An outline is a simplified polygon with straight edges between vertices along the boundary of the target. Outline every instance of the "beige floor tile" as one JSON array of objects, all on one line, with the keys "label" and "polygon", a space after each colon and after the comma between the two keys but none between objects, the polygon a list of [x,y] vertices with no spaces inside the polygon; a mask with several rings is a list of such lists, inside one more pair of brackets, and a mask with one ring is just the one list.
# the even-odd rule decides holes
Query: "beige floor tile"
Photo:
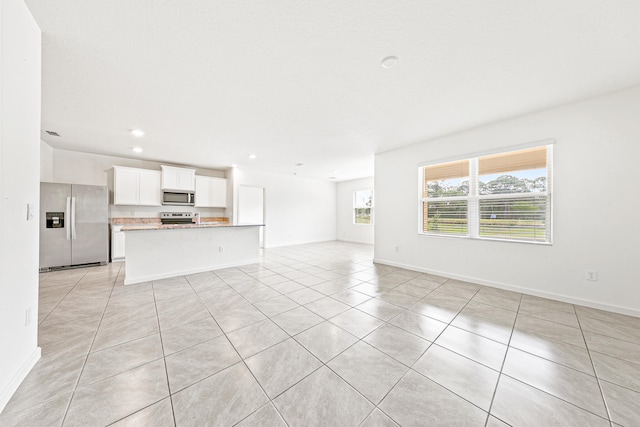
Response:
[{"label": "beige floor tile", "polygon": [[439,336],[435,343],[495,370],[500,370],[502,366],[507,348],[507,346],[472,333],[450,326]]},{"label": "beige floor tile", "polygon": [[108,425],[163,399],[169,395],[164,360],[158,360],[84,387],[80,387],[74,394],[64,423],[64,427],[96,425]]},{"label": "beige floor tile", "polygon": [[324,363],[327,362],[345,350],[359,340],[356,337],[335,325],[329,322],[325,321],[295,336],[293,338]]},{"label": "beige floor tile", "polygon": [[208,317],[201,320],[190,323],[162,332],[162,343],[165,356],[169,355],[217,337],[224,334],[213,318]]},{"label": "beige floor tile", "polygon": [[373,316],[379,319],[384,321],[388,321],[403,311],[404,309],[395,305],[388,303],[376,298],[374,298],[356,306],[357,309]]},{"label": "beige floor tile", "polygon": [[232,426],[254,412],[269,401],[267,397],[243,363],[238,363],[177,393],[172,396],[176,425],[201,426]]},{"label": "beige floor tile", "polygon": [[47,426],[59,426],[61,425],[69,403],[71,399],[72,393],[70,392],[40,404],[14,412],[10,412],[6,410],[0,414],[0,424],[4,427]]},{"label": "beige floor tile", "polygon": [[590,354],[598,377],[609,382],[628,388],[640,393],[640,364],[626,361],[592,351]]},{"label": "beige floor tile", "polygon": [[516,349],[509,349],[502,372],[509,376],[543,391],[605,418],[607,414],[598,383],[595,377],[555,363]]},{"label": "beige floor tile", "polygon": [[270,402],[237,424],[238,427],[286,427],[287,425],[272,404]]},{"label": "beige floor tile", "polygon": [[275,399],[274,404],[289,425],[302,426],[316,426],[320,427],[331,426],[358,426],[374,408],[374,406],[328,368],[322,367]]},{"label": "beige floor tile", "polygon": [[354,308],[347,311],[337,316],[330,319],[330,321],[345,330],[359,338],[361,338],[368,334],[384,323],[383,321]]},{"label": "beige floor tile", "polygon": [[293,385],[314,371],[322,365],[315,357],[293,339],[289,339],[245,360],[249,368],[270,398],[273,399]]},{"label": "beige floor tile", "polygon": [[295,335],[322,322],[324,319],[304,307],[299,307],[272,317],[272,320],[288,333],[291,335]]},{"label": "beige floor tile", "polygon": [[433,345],[427,351],[414,365],[413,369],[486,411],[489,410],[500,372],[489,368],[437,345]]},{"label": "beige floor tile", "polygon": [[628,389],[602,380],[601,384],[608,408],[610,410],[612,421],[621,425],[629,426],[638,425],[640,410],[640,393]]},{"label": "beige floor tile", "polygon": [[498,385],[491,412],[494,416],[510,425],[519,426],[533,425],[550,426],[573,426],[577,427],[590,426],[600,426],[605,427],[610,425],[607,420],[544,392],[502,374]]},{"label": "beige floor tile", "polygon": [[373,403],[377,405],[407,371],[408,367],[364,342],[359,342],[329,362],[327,366],[331,369]]},{"label": "beige floor tile", "polygon": [[170,398],[166,398],[126,417],[111,425],[113,427],[138,427],[142,426],[155,427],[171,427],[175,426],[171,401]]},{"label": "beige floor tile", "polygon": [[91,353],[88,357],[79,381],[79,386],[87,385],[118,374],[125,371],[164,357],[159,333],[147,337],[135,340],[103,350],[97,352]]},{"label": "beige floor tile", "polygon": [[390,324],[386,324],[377,329],[362,340],[386,354],[394,358],[407,366],[412,366],[431,344],[431,342],[421,338],[404,330]]},{"label": "beige floor tile", "polygon": [[420,426],[424,425],[451,426],[467,425],[472,426],[482,426],[488,415],[482,410],[430,380],[411,370],[391,391],[378,407],[400,425],[405,426]]},{"label": "beige floor tile", "polygon": [[255,354],[289,338],[289,335],[269,319],[264,320],[253,324],[244,328],[231,332],[227,336],[242,358],[247,358]]},{"label": "beige floor tile", "polygon": [[337,315],[350,309],[351,307],[348,305],[329,297],[325,297],[304,305],[304,307],[317,314],[325,319],[331,318]]},{"label": "beige floor tile", "polygon": [[209,340],[166,357],[166,361],[167,371],[171,392],[174,393],[185,388],[234,364],[241,360],[237,353],[224,335],[219,337]]},{"label": "beige floor tile", "polygon": [[390,418],[380,410],[376,408],[365,420],[361,425],[361,427],[398,427],[398,424],[396,423]]}]

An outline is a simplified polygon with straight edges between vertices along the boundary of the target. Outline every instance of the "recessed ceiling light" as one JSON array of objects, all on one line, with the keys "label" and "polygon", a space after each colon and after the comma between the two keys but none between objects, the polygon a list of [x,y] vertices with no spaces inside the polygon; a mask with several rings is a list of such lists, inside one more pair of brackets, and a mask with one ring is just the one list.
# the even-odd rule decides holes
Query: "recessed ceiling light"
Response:
[{"label": "recessed ceiling light", "polygon": [[393,56],[388,56],[383,59],[381,63],[382,67],[387,69],[392,68],[396,66],[398,60],[397,57]]},{"label": "recessed ceiling light", "polygon": [[334,180],[338,178],[335,176],[330,176],[329,179]]},{"label": "recessed ceiling light", "polygon": [[133,146],[132,151],[136,153],[140,153],[144,150],[140,147],[134,147]]},{"label": "recessed ceiling light", "polygon": [[304,166],[304,164],[305,163],[299,162],[295,164],[298,168],[299,167]]},{"label": "recessed ceiling light", "polygon": [[144,136],[144,131],[143,131],[139,129],[133,129],[129,131],[131,132],[131,134],[136,137],[140,137]]},{"label": "recessed ceiling light", "polygon": [[48,130],[45,131],[48,135],[53,136],[60,137],[60,136],[57,132]]},{"label": "recessed ceiling light", "polygon": [[254,160],[252,159],[256,159],[257,156],[254,154],[250,154],[249,153],[248,158]]}]

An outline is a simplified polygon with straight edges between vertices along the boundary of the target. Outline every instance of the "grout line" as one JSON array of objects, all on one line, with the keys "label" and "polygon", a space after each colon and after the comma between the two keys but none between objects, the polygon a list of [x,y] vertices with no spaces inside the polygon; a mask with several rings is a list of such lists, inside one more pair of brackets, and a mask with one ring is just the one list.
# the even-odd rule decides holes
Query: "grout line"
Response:
[{"label": "grout line", "polygon": [[[613,426],[613,422],[610,409],[602,387],[601,380],[596,369],[586,338],[584,335],[584,331],[581,324],[580,319],[576,312],[575,312],[580,331],[586,348],[590,363],[594,373],[596,380],[607,415],[609,423]],[[575,304],[574,306],[574,312],[575,310]]]},{"label": "grout line", "polygon": [[506,349],[501,366],[499,372],[498,379],[495,386],[490,403],[487,418],[485,424],[486,427],[489,421],[492,414],[491,413],[497,392],[498,387],[503,374],[503,370],[509,350],[511,347],[511,339],[512,339],[520,309],[522,302],[522,293],[520,299],[518,303],[518,308],[516,312],[510,334]]}]

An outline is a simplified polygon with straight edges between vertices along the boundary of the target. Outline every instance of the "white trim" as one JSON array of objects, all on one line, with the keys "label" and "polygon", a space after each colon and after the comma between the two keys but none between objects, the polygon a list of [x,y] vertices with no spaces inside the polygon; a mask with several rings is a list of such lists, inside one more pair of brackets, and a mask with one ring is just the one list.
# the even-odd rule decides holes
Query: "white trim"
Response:
[{"label": "white trim", "polygon": [[515,286],[493,281],[447,272],[438,271],[382,259],[374,258],[373,262],[379,264],[392,266],[414,271],[436,275],[452,279],[460,280],[491,287],[520,293],[554,300],[622,314],[631,316],[640,317],[640,310],[615,305],[605,304],[590,300],[549,292],[545,292],[529,288]]},{"label": "white trim", "polygon": [[265,249],[270,249],[283,247],[297,245],[302,245],[318,243],[324,243],[336,241],[336,239],[331,239],[329,240],[320,240],[300,241],[290,242],[279,244],[274,245],[270,245],[264,248]]},{"label": "white trim", "polygon": [[369,242],[355,240],[353,239],[348,240],[346,239],[338,239],[335,241],[349,243],[365,244],[363,245],[373,246],[373,244]]},{"label": "white trim", "polygon": [[9,382],[5,388],[0,394],[0,413],[2,412],[13,395],[40,358],[41,356],[41,348],[37,346],[34,350],[24,362],[20,368]]}]

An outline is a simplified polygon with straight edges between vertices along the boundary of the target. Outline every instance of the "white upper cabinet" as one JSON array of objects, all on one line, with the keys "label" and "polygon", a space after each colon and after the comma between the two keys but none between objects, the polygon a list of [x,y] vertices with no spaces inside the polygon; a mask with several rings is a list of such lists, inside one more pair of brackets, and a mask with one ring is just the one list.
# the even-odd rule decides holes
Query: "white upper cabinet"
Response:
[{"label": "white upper cabinet", "polygon": [[156,206],[162,205],[161,177],[161,173],[158,171],[139,169],[139,205]]},{"label": "white upper cabinet", "polygon": [[208,177],[202,176],[195,176],[195,207],[218,207],[222,208],[226,207],[227,191],[227,180],[223,178]]},{"label": "white upper cabinet", "polygon": [[133,168],[118,166],[114,166],[114,205],[132,205],[155,206],[161,206],[162,202],[162,195],[160,186],[161,182],[161,173],[157,171]]},{"label": "white upper cabinet", "polygon": [[162,190],[195,191],[195,169],[182,168],[162,165]]}]

